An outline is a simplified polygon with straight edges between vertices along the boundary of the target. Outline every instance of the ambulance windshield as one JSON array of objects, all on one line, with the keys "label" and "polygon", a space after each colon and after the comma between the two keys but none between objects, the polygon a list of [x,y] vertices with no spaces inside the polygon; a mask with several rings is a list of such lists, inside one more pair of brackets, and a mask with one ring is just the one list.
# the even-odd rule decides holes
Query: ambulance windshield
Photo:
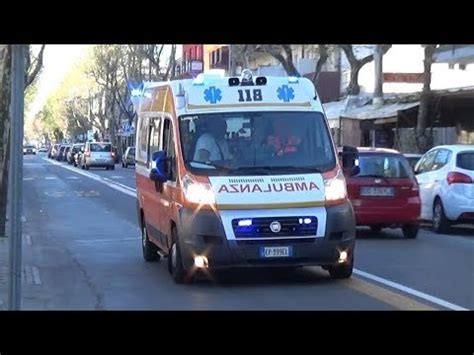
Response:
[{"label": "ambulance windshield", "polygon": [[230,174],[253,175],[293,174],[298,173],[323,172],[333,169],[336,163],[334,150],[329,131],[325,123],[324,116],[318,112],[244,112],[240,113],[201,114],[180,116],[180,133],[183,155],[187,168],[200,175],[226,175]]}]

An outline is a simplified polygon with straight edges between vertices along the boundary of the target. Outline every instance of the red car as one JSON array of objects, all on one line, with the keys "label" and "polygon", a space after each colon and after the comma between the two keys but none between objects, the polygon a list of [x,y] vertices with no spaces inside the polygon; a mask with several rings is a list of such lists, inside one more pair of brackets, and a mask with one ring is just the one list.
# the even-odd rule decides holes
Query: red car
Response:
[{"label": "red car", "polygon": [[405,238],[416,238],[418,232],[421,207],[418,184],[408,161],[402,154],[395,150],[379,148],[358,148],[360,173],[354,176],[346,176],[349,197],[354,207],[357,225],[364,226],[370,226],[373,231],[379,231],[383,228],[397,228],[401,227]]}]

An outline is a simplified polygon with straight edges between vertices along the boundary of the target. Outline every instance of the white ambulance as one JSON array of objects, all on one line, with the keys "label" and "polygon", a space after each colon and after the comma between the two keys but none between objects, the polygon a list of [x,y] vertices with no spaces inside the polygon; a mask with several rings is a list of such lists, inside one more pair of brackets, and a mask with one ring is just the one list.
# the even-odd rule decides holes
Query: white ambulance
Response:
[{"label": "white ambulance", "polygon": [[[139,102],[136,148],[137,215],[142,232],[143,255],[146,261],[153,261],[167,255],[169,271],[176,282],[190,281],[198,270],[216,271],[229,268],[252,267],[279,267],[317,265],[323,267],[334,279],[351,277],[354,260],[355,224],[353,209],[348,199],[345,179],[321,104],[313,85],[308,79],[291,77],[254,77],[247,69],[241,77],[224,77],[212,75],[201,75],[194,79],[148,84]],[[356,170],[357,150],[346,147],[344,154],[345,169]]]}]

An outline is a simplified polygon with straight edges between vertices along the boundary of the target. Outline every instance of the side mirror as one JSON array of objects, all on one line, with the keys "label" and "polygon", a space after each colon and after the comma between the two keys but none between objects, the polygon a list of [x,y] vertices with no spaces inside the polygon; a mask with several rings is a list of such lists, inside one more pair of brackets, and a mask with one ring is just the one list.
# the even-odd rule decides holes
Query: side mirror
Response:
[{"label": "side mirror", "polygon": [[152,168],[150,172],[149,178],[154,181],[159,182],[165,182],[169,180],[169,176],[168,159],[165,151],[158,151],[153,153],[152,158]]},{"label": "side mirror", "polygon": [[357,148],[350,146],[344,146],[342,152],[342,164],[344,171],[348,172],[350,176],[354,176],[360,173],[360,167],[358,166],[359,154]]}]

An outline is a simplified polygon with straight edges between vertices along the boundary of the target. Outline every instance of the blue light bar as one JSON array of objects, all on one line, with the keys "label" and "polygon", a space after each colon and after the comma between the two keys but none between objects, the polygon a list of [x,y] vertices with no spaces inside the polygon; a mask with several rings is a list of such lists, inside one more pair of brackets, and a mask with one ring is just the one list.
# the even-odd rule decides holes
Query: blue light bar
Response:
[{"label": "blue light bar", "polygon": [[250,219],[242,219],[244,220],[239,220],[238,225],[239,226],[241,227],[246,226],[251,226],[252,224],[252,220]]}]

